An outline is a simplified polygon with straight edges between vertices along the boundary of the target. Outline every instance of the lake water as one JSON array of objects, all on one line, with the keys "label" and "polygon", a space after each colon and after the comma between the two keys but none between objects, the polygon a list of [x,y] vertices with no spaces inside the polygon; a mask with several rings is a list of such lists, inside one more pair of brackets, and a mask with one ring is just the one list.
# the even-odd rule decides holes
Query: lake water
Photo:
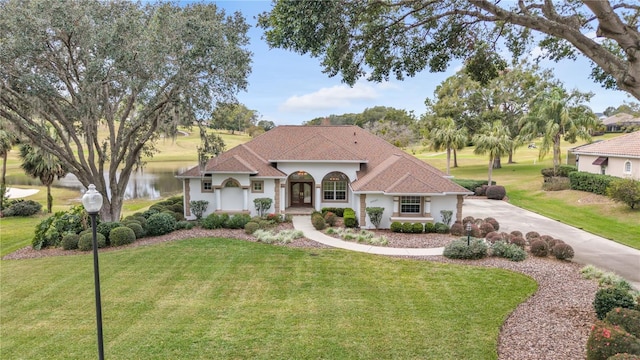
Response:
[{"label": "lake water", "polygon": [[[145,169],[132,174],[126,189],[124,199],[158,199],[170,195],[178,193],[182,191],[182,181],[174,177],[178,174],[188,169],[186,168],[169,170],[165,169]],[[28,186],[40,186],[42,185],[39,179],[20,174],[21,175],[7,176],[7,185]],[[67,174],[63,179],[53,181],[52,187],[59,187],[77,189],[81,194],[84,190],[84,187],[73,174]]]}]

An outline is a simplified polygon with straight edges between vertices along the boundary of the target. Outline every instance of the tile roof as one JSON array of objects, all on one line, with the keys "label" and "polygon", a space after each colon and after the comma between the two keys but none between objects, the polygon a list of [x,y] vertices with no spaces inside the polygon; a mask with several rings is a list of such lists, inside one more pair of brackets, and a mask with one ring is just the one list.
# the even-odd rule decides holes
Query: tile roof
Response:
[{"label": "tile roof", "polygon": [[[380,192],[394,194],[430,194],[451,193],[468,194],[467,190],[445,177],[444,173],[428,164],[408,154],[379,137],[372,134],[357,126],[279,126],[245,143],[231,149],[217,157],[212,159],[207,163],[205,172],[233,172],[254,173],[258,177],[287,177],[271,163],[294,161],[356,162],[362,164],[357,179],[352,184],[352,189],[357,192]],[[201,176],[197,166],[178,176],[188,177]]]},{"label": "tile roof", "polygon": [[604,156],[619,157],[629,157],[640,158],[640,131],[635,131],[635,132],[623,135],[610,139],[580,146],[572,149],[573,153],[578,154]]},{"label": "tile roof", "polygon": [[640,123],[640,118],[632,116],[632,115],[625,113],[620,113],[613,115],[602,120],[603,124],[608,125],[616,124],[621,123],[629,124],[630,123]]}]

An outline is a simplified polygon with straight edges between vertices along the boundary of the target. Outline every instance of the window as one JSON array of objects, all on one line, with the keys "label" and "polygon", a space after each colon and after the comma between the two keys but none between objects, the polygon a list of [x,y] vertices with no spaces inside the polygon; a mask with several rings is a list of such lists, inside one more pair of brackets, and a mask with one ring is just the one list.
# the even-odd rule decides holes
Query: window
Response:
[{"label": "window", "polygon": [[631,173],[631,162],[628,160],[627,160],[624,165],[624,173],[628,174]]},{"label": "window", "polygon": [[253,193],[263,193],[264,191],[264,181],[252,181],[251,184],[251,188]]},{"label": "window", "polygon": [[338,172],[334,172],[327,175],[323,180],[322,186],[323,192],[323,199],[327,201],[347,201],[347,183],[348,179],[346,175]]},{"label": "window", "polygon": [[601,173],[602,175],[606,175],[606,166],[601,166]]},{"label": "window", "polygon": [[402,196],[400,202],[400,214],[420,214],[421,210],[421,197],[417,196]]},{"label": "window", "polygon": [[204,192],[213,192],[212,181],[211,179],[203,179],[201,182],[201,191]]},{"label": "window", "polygon": [[240,185],[238,181],[232,178],[228,178],[230,179],[225,180],[222,186],[223,187],[227,188],[240,187]]}]

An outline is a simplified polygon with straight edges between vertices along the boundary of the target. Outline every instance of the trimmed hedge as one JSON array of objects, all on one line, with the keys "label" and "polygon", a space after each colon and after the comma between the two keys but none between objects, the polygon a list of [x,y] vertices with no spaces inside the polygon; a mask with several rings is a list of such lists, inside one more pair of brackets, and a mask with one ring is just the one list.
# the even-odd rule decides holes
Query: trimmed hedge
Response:
[{"label": "trimmed hedge", "polygon": [[443,255],[448,258],[457,259],[480,259],[486,257],[488,252],[488,246],[480,239],[472,238],[469,245],[467,245],[467,238],[460,238],[449,243],[445,248],[443,252]]},{"label": "trimmed hedge", "polygon": [[593,304],[598,319],[602,320],[612,310],[618,307],[632,309],[635,304],[632,295],[626,290],[616,287],[612,287],[610,288],[601,288],[596,292]]},{"label": "trimmed hedge", "polygon": [[494,186],[489,186],[486,190],[486,195],[488,199],[499,200],[503,200],[506,196],[506,189],[502,186],[496,185],[492,185]]},{"label": "trimmed hedge", "polygon": [[42,209],[42,205],[36,201],[30,200],[24,200],[22,201],[16,201],[3,211],[3,216],[9,217],[11,216],[22,217],[26,217],[38,214]]},{"label": "trimmed hedge", "polygon": [[134,242],[136,238],[135,232],[130,227],[122,226],[112,229],[109,236],[112,246],[120,246],[130,244]]},{"label": "trimmed hedge", "polygon": [[322,214],[324,215],[328,212],[332,212],[337,215],[335,216],[341,217],[345,216],[344,215],[345,208],[331,207],[323,207],[321,210]]},{"label": "trimmed hedge", "polygon": [[[80,235],[78,243],[78,250],[85,251],[92,250],[93,246],[92,247],[93,235],[91,232]],[[98,248],[106,247],[106,240],[105,236],[100,233],[96,233],[96,239]]]},{"label": "trimmed hedge", "polygon": [[571,189],[589,192],[602,195],[607,195],[607,189],[612,181],[618,178],[612,176],[599,174],[595,174],[584,172],[580,172],[576,171],[569,174]]},{"label": "trimmed hedge", "polygon": [[152,236],[163,235],[174,231],[176,224],[176,218],[166,213],[157,213],[150,216],[148,220],[148,228],[147,233]]},{"label": "trimmed hedge", "polygon": [[[472,192],[475,192],[476,188],[480,187],[483,185],[488,185],[488,181],[486,180],[461,179],[459,179],[453,178],[455,179],[450,179],[454,182],[468,190]],[[492,185],[494,185],[496,181],[492,181]]]},{"label": "trimmed hedge", "polygon": [[343,212],[343,219],[345,227],[350,228],[354,228],[358,227],[358,221],[354,210],[350,208],[345,208]]},{"label": "trimmed hedge", "polygon": [[63,237],[62,242],[62,248],[65,250],[73,250],[78,248],[79,236],[80,235],[74,234],[68,234]]}]

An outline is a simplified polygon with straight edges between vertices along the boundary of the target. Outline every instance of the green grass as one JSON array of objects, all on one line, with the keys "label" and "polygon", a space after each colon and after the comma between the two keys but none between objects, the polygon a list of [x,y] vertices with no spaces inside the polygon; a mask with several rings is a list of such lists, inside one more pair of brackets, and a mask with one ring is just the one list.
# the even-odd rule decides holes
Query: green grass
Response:
[{"label": "green grass", "polygon": [[[105,348],[106,357],[117,359],[372,359],[495,359],[499,329],[508,314],[535,291],[536,283],[526,276],[504,270],[439,264],[431,262],[389,258],[337,250],[296,249],[225,239],[195,239],[102,253],[100,257]],[[81,255],[1,262],[0,358],[50,359],[91,358],[96,355],[95,314],[91,255]]]}]

